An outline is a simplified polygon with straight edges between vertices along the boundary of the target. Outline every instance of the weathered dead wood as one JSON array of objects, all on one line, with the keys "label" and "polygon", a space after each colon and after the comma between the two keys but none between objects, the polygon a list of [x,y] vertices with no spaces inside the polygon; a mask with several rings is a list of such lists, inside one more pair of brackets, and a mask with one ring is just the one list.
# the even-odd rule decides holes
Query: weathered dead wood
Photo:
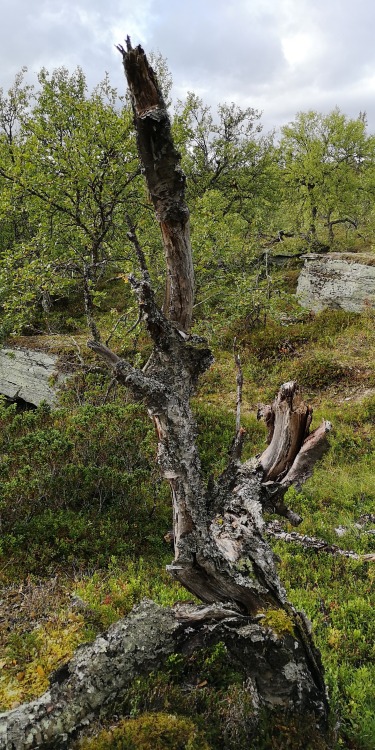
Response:
[{"label": "weathered dead wood", "polygon": [[132,100],[138,147],[145,173],[148,188],[161,229],[167,265],[166,294],[163,308],[167,316],[188,332],[191,326],[194,294],[194,274],[190,241],[189,222],[189,213],[185,198],[185,176],[180,167],[180,156],[175,148],[171,134],[170,122],[163,96],[154,73],[149,64],[143,49],[139,46],[133,49],[128,38],[126,51],[122,46],[117,46],[123,57],[124,68]]},{"label": "weathered dead wood", "polygon": [[269,430],[268,441],[269,445],[260,457],[259,461],[264,471],[264,480],[269,481],[276,481],[288,486],[292,484],[302,484],[312,473],[315,463],[324,453],[327,449],[327,434],[331,428],[330,422],[324,421],[322,426],[309,435],[309,431],[312,420],[312,408],[304,403],[296,383],[291,381],[282,386],[275,400],[271,406],[263,406],[258,409],[258,417],[264,419]]},{"label": "weathered dead wood", "polygon": [[299,515],[285,505],[283,498],[288,488],[292,485],[299,487],[312,475],[315,464],[328,449],[328,435],[332,425],[325,419],[321,426],[309,434],[312,418],[312,408],[303,402],[297,383],[289,382],[282,386],[272,405],[258,405],[257,417],[265,422],[268,432],[267,442],[268,446],[258,459],[263,472],[263,492],[262,503],[264,508],[287,518],[290,523],[296,527],[303,520]]},{"label": "weathered dead wood", "polygon": [[354,553],[354,551],[341,549],[336,545],[329,543],[324,540],[306,535],[302,535],[295,532],[288,532],[276,521],[272,521],[266,525],[265,530],[266,534],[271,537],[283,541],[291,543],[296,543],[307,549],[312,549],[318,552],[322,552],[330,554],[334,556],[343,556],[351,559],[367,561],[375,561],[375,553],[363,554]]},{"label": "weathered dead wood", "polygon": [[[301,519],[283,504],[283,497],[289,484],[301,482],[311,473],[314,463],[327,447],[326,432],[328,425],[309,436],[313,410],[303,402],[296,383],[286,383],[281,389],[273,405],[265,409],[270,433],[269,445],[259,459],[240,464],[240,452],[243,436],[241,430],[236,430],[237,443],[231,454],[228,466],[216,483],[204,486],[196,440],[196,425],[190,406],[190,399],[199,376],[211,364],[212,356],[199,339],[188,336],[182,329],[190,326],[192,307],[192,263],[187,210],[184,200],[184,180],[172,141],[167,113],[154,75],[141,48],[132,49],[128,39],[127,49],[120,48],[132,98],[140,154],[149,191],[162,229],[170,281],[169,320],[155,302],[148,275],[144,269],[142,280],[130,279],[138,299],[143,320],[154,344],[154,351],[143,372],[137,371],[97,342],[90,342],[90,346],[113,367],[115,376],[127,384],[135,397],[143,399],[156,426],[158,437],[158,460],[161,471],[171,488],[173,507],[175,560],[168,568],[172,576],[203,601],[209,603],[230,602],[246,616],[256,617],[271,608],[283,609],[293,619],[297,639],[304,651],[310,673],[324,701],[324,683],[320,661],[310,633],[303,620],[288,603],[277,573],[274,555],[264,536],[263,508],[275,509],[296,525]],[[238,376],[241,367],[236,360]],[[243,386],[238,381],[238,394]]]},{"label": "weathered dead wood", "polygon": [[88,725],[93,718],[111,716],[115,702],[119,703],[137,676],[164,669],[168,656],[174,653],[189,655],[200,648],[206,648],[219,642],[225,642],[233,667],[241,670],[248,685],[257,712],[264,707],[272,708],[276,705],[288,709],[292,702],[298,711],[325,716],[320,693],[314,684],[304,661],[304,650],[291,634],[282,635],[262,626],[260,621],[243,615],[233,606],[220,604],[200,607],[183,603],[172,609],[166,609],[146,600],[132,610],[131,614],[111,627],[91,644],[80,647],[72,659],[51,676],[49,690],[39,698],[0,715],[0,750],[29,750],[53,747],[68,750],[74,737]]}]

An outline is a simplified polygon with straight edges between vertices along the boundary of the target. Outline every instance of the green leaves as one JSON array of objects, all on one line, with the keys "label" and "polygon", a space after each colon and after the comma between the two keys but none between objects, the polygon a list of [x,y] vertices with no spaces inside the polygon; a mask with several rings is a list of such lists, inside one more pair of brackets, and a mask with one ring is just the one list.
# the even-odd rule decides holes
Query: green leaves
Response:
[{"label": "green leaves", "polygon": [[259,207],[270,199],[276,189],[275,178],[276,174],[272,136],[261,136],[260,113],[252,108],[243,109],[233,104],[220,104],[215,115],[198,96],[190,92],[185,102],[178,102],[173,122],[173,132],[176,143],[182,154],[182,166],[187,175],[188,195],[189,202],[201,197],[209,190],[220,191],[226,200],[225,211],[237,211],[251,225]]},{"label": "green leaves", "polygon": [[374,138],[367,135],[365,118],[361,115],[356,119],[350,119],[337,108],[327,115],[312,111],[297,114],[295,121],[282,128],[282,138],[280,144],[280,164],[283,171],[284,197],[283,205],[290,223],[284,229],[305,233],[306,238],[314,243],[321,242],[332,246],[335,239],[334,228],[351,228],[353,232],[367,223],[368,199],[364,186],[370,173],[374,168]]},{"label": "green leaves", "polygon": [[[3,176],[0,204],[0,228],[4,261],[0,274],[0,284],[7,313],[18,329],[24,326],[45,288],[51,295],[65,293],[66,287],[80,285],[86,271],[94,288],[110,264],[116,264],[126,245],[126,227],[124,223],[124,206],[127,201],[134,201],[139,170],[130,112],[110,86],[107,78],[89,94],[83,72],[79,68],[72,74],[62,67],[50,73],[43,68],[38,77],[40,87],[32,97],[28,87],[21,88],[21,79],[17,79],[13,89],[6,98],[0,98],[0,122],[3,126],[3,140],[0,144],[0,172]],[[6,124],[10,108],[13,112],[12,141]],[[14,136],[15,122],[18,129]]]}]

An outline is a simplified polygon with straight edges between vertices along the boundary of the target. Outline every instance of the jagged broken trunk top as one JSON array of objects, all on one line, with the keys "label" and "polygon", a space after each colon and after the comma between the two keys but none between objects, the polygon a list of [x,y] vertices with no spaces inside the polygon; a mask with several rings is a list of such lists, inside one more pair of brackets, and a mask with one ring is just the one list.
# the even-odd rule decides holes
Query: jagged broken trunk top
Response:
[{"label": "jagged broken trunk top", "polygon": [[128,52],[120,48],[123,55],[124,68],[132,100],[138,148],[143,165],[148,189],[161,229],[167,269],[165,298],[163,308],[168,318],[176,323],[186,331],[190,330],[194,296],[194,277],[189,228],[189,213],[185,198],[185,176],[180,166],[180,154],[176,151],[171,135],[170,121],[162,94],[155,76],[141,47],[131,49],[128,40]]}]

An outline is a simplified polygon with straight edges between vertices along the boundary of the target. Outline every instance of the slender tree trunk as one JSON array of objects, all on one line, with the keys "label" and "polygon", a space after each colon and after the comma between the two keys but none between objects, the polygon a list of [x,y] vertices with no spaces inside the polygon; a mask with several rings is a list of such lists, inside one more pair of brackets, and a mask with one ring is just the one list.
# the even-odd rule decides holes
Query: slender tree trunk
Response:
[{"label": "slender tree trunk", "polygon": [[83,271],[83,288],[84,304],[87,324],[89,329],[90,333],[94,340],[100,342],[101,338],[100,333],[96,324],[94,316],[94,307],[92,294],[91,287],[91,280],[89,268],[85,263]]},{"label": "slender tree trunk", "polygon": [[329,212],[327,218],[328,234],[329,238],[328,242],[331,249],[334,243],[334,233],[333,224],[331,220],[331,212]]}]

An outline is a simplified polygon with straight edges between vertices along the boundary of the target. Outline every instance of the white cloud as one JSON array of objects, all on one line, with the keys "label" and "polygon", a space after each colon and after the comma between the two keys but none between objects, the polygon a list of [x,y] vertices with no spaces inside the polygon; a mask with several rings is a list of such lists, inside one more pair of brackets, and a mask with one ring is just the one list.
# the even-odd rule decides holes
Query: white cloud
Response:
[{"label": "white cloud", "polygon": [[122,90],[124,85],[121,61],[114,47],[129,34],[134,44],[141,43],[148,50],[159,50],[168,60],[175,84],[174,92],[182,97],[188,89],[198,92],[210,102],[233,101],[263,109],[265,122],[268,128],[291,119],[298,110],[314,109],[328,111],[337,105],[354,117],[360,109],[368,111],[370,126],[375,131],[375,104],[373,93],[375,70],[375,49],[372,38],[375,24],[375,7],[370,0],[328,0],[238,0],[232,3],[225,0],[130,0],[62,0],[13,0],[4,4],[0,32],[0,85],[8,86],[17,70],[26,64],[34,73],[42,66],[49,68],[65,65],[72,69],[81,64],[91,85],[97,83],[108,70],[112,83]]}]

